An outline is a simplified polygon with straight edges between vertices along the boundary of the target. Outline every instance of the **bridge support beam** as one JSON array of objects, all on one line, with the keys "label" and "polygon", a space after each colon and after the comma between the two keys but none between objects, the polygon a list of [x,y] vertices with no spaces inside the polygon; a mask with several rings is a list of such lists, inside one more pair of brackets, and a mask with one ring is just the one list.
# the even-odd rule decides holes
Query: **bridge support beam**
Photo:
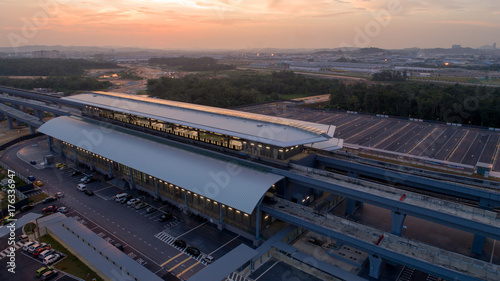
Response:
[{"label": "bridge support beam", "polygon": [[30,125],[29,126],[30,132],[31,134],[35,134],[36,133],[35,129],[36,128]]},{"label": "bridge support beam", "polygon": [[369,258],[369,263],[370,267],[369,276],[376,279],[379,279],[381,272],[382,259],[374,255],[370,255]]},{"label": "bridge support beam", "polygon": [[348,198],[346,198],[346,202],[345,215],[352,215],[355,211],[356,207],[359,207],[363,205],[363,202],[358,201]]},{"label": "bridge support beam", "polygon": [[3,121],[5,118],[5,114],[0,112],[0,121]]},{"label": "bridge support beam", "polygon": [[[23,122],[21,120],[17,120],[16,118],[17,126],[22,126]],[[14,105],[14,108],[17,110],[21,111],[21,110],[19,105]]]},{"label": "bridge support beam", "polygon": [[398,212],[392,211],[391,214],[392,223],[391,228],[391,233],[395,235],[400,236],[402,235],[403,224],[406,216],[406,214],[402,214]]},{"label": "bridge support beam", "polygon": [[39,109],[35,109],[35,116],[39,118],[40,121],[44,121],[43,120],[45,114],[44,111]]},{"label": "bridge support beam", "polygon": [[63,148],[62,141],[59,141],[60,156],[63,158],[65,158],[64,151],[63,153]]},{"label": "bridge support beam", "polygon": [[[475,254],[482,254],[485,241],[485,237],[477,234],[474,234],[473,244],[472,245],[471,252]],[[479,208],[486,210],[493,210],[493,207],[490,201],[486,199],[482,198],[479,203]]]},{"label": "bridge support beam", "polygon": [[[47,139],[48,143],[49,151],[53,152],[54,151],[53,146],[53,138],[47,135]],[[76,149],[75,152],[76,154]]]},{"label": "bridge support beam", "polygon": [[13,122],[13,118],[9,116],[7,116],[8,123],[10,131],[11,130],[15,129],[14,128]]}]

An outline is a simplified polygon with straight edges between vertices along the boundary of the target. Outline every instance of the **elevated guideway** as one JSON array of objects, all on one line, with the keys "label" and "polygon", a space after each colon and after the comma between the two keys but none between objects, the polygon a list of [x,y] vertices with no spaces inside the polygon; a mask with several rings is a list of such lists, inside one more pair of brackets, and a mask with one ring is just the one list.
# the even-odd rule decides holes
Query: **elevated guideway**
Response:
[{"label": "elevated guideway", "polygon": [[[64,107],[45,102],[28,99],[12,96],[4,95],[0,95],[0,102],[34,109],[36,113],[42,111],[50,112],[57,115],[61,116],[72,115],[81,115],[80,111],[76,109]],[[40,117],[42,116],[37,116]]]},{"label": "elevated guideway", "polygon": [[346,171],[351,174],[360,175],[386,181],[397,183],[401,183],[407,186],[430,191],[473,200],[479,202],[479,207],[487,209],[492,209],[496,207],[500,207],[500,188],[488,187],[470,186],[462,184],[433,179],[404,172],[391,170],[339,159],[321,155],[317,155],[317,160],[320,165]]},{"label": "elevated guideway", "polygon": [[401,264],[450,280],[462,280],[466,281],[477,280],[497,281],[500,277],[499,266],[444,250],[416,241],[390,234],[377,229],[334,216],[325,217],[316,215],[314,209],[287,201],[281,200],[274,205],[264,204],[260,206],[261,210],[276,218],[304,228],[316,233],[335,239],[370,254],[370,276],[376,278],[380,276],[380,267],[383,259],[396,263]]},{"label": "elevated guideway", "polygon": [[0,92],[6,93],[11,95],[29,99],[47,102],[71,107],[79,109],[86,107],[80,103],[75,102],[58,98],[59,97],[54,97],[37,93],[32,91],[24,90],[10,87],[2,86],[0,84]]},{"label": "elevated guideway", "polygon": [[0,113],[3,120],[4,115],[6,115],[8,120],[9,128],[12,129],[14,128],[13,121],[15,118],[20,126],[23,122],[29,125],[31,132],[31,133],[35,133],[34,129],[40,127],[43,123],[40,119],[31,115],[6,105],[0,103]]},{"label": "elevated guideway", "polygon": [[391,210],[393,222],[393,233],[399,234],[402,228],[405,215],[410,215],[434,222],[498,240],[500,239],[500,220],[495,212],[446,201],[401,190],[383,185],[339,175],[327,171],[291,164],[292,169],[288,171],[273,168],[273,173],[285,176],[290,181],[299,183],[317,189]]}]

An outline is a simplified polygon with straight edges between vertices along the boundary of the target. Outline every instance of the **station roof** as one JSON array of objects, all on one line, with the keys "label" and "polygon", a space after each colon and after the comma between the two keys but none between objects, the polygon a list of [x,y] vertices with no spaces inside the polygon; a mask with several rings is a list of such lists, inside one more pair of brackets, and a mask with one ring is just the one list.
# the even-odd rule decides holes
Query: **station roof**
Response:
[{"label": "station roof", "polygon": [[285,147],[325,141],[333,137],[335,126],[288,119],[207,106],[125,94],[106,92],[96,92],[81,94],[63,98],[63,99],[105,109],[136,115],[213,132],[280,147]]},{"label": "station roof", "polygon": [[284,177],[278,175],[210,157],[169,145],[158,138],[120,127],[77,117],[59,117],[51,120],[40,127],[38,131],[91,152],[150,175],[156,178],[173,184],[205,197],[245,212],[251,214],[261,198],[269,188]]}]

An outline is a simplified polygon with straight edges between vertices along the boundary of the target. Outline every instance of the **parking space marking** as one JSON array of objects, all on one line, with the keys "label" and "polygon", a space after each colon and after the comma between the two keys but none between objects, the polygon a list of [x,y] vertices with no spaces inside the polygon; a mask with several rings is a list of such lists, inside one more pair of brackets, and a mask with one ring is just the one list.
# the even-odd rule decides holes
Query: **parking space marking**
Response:
[{"label": "parking space marking", "polygon": [[114,187],[110,185],[110,186],[102,188],[98,190],[95,191],[98,192],[109,188]]},{"label": "parking space marking", "polygon": [[174,259],[178,257],[184,253],[182,252],[179,253],[179,254],[173,257],[166,261],[162,264],[161,263],[161,267],[162,267]]},{"label": "parking space marking", "polygon": [[239,237],[241,236],[239,235],[235,237],[226,243],[215,250],[209,254],[207,255],[211,255],[210,256],[225,246],[233,241]]},{"label": "parking space marking", "polygon": [[180,235],[175,238],[177,239],[185,235],[198,228],[202,226],[208,222],[206,220],[205,222],[195,227]]},{"label": "parking space marking", "polygon": [[176,278],[177,276],[178,278],[186,272],[200,263],[201,262],[197,262],[187,268],[183,271],[177,275],[176,274]]},{"label": "parking space marking", "polygon": [[277,261],[265,271],[259,276],[255,279],[254,280],[256,281],[260,278],[271,269],[280,261]]},{"label": "parking space marking", "polygon": [[169,269],[170,272],[174,270],[176,268],[180,266],[187,261],[191,259],[191,257],[189,257],[187,258],[181,262],[177,264],[173,267]]}]

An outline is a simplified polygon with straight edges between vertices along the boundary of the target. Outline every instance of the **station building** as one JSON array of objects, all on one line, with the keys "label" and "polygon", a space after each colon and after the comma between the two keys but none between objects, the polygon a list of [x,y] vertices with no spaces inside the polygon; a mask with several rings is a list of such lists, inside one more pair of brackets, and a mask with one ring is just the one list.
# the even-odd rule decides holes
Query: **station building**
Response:
[{"label": "station building", "polygon": [[333,137],[335,126],[286,119],[224,109],[117,93],[96,92],[71,96],[64,99],[82,104],[81,117],[57,117],[42,125],[38,130],[48,136],[49,147],[64,156],[124,182],[124,187],[140,189],[158,196],[188,211],[208,217],[220,227],[237,227],[253,234],[266,225],[271,223],[269,216],[261,214],[258,206],[266,196],[280,196],[298,202],[314,199],[313,190],[302,187],[289,187],[284,177],[273,173],[271,165],[258,165],[241,159],[256,159],[276,165],[284,165],[304,156],[304,146],[316,146],[337,148],[343,143]]}]

